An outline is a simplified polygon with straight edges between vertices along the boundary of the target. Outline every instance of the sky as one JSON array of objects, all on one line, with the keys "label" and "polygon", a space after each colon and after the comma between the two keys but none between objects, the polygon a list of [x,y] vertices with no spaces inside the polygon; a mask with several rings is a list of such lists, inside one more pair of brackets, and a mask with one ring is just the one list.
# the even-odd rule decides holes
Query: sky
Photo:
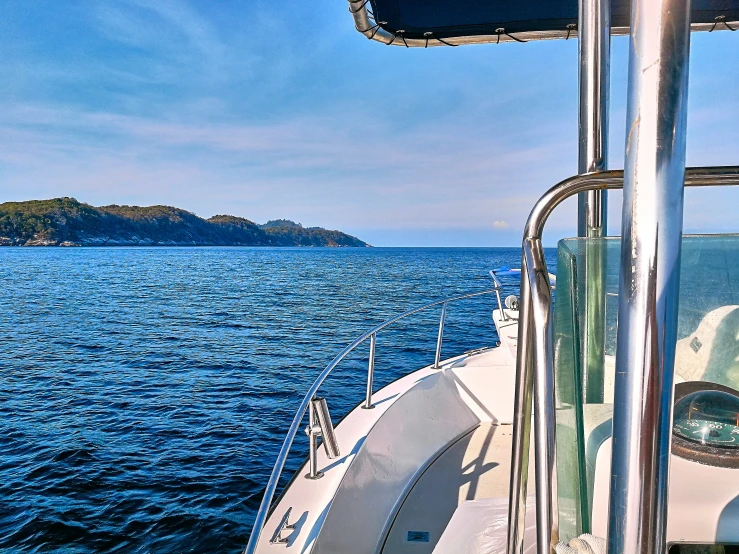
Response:
[{"label": "sky", "polygon": [[[206,217],[226,213],[259,222],[280,218],[349,232],[377,246],[503,246],[520,244],[523,225],[533,204],[548,187],[577,172],[577,40],[412,49],[381,45],[356,33],[346,0],[108,0],[3,0],[0,17],[0,202],[71,196],[90,204],[174,205]],[[739,31],[692,34],[689,102],[688,165],[739,165]],[[736,231],[739,193],[735,190],[687,191],[685,229],[691,232]],[[628,39],[619,37],[612,40],[609,168],[623,168]],[[544,243],[576,233],[575,202],[570,200],[551,217]],[[610,193],[609,232],[619,233],[620,194]]]}]

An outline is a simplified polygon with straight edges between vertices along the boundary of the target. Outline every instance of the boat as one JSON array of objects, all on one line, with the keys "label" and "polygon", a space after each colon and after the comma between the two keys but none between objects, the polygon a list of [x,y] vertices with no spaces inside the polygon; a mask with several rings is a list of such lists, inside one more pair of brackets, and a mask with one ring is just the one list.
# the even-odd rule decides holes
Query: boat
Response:
[{"label": "boat", "polygon": [[[685,168],[689,52],[691,32],[733,31],[739,28],[739,0],[658,0],[523,0],[519,2],[480,2],[469,0],[348,0],[355,28],[370,40],[401,48],[457,47],[472,44],[578,39],[579,59],[579,173],[547,189],[532,208],[522,236],[522,261],[518,293],[503,300],[498,271],[491,289],[437,301],[394,317],[356,338],[323,369],[298,406],[267,485],[245,553],[252,554],[283,551],[316,554],[487,553],[729,554],[739,545],[739,235],[683,235],[684,187],[739,186],[739,166]],[[409,315],[433,308],[440,311],[435,361],[376,391],[373,382],[377,335]],[[445,314],[469,297],[494,294],[497,305],[492,314],[500,344],[442,360]],[[610,36],[630,35],[624,170],[607,169]],[[331,399],[320,396],[321,386],[347,355],[361,345],[369,350],[365,398],[335,426],[330,414]],[[558,241],[555,295],[541,237],[548,217],[565,199],[578,197],[578,236]],[[275,497],[285,461],[306,420],[309,456],[279,497]],[[607,236],[607,194],[623,188],[622,236]]]}]

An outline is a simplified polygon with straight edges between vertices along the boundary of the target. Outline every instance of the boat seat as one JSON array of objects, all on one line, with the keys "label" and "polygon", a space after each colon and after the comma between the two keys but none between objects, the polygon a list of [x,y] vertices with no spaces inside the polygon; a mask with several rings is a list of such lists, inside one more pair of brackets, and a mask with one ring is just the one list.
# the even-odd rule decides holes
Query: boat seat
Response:
[{"label": "boat seat", "polygon": [[[677,341],[675,360],[675,383],[690,381],[707,381],[731,387],[739,390],[739,305],[726,305],[708,312],[702,319],[693,333]],[[613,404],[615,373],[615,355],[604,355],[604,403]]]},{"label": "boat seat", "polygon": [[[508,498],[489,498],[463,502],[456,510],[435,548],[432,554],[504,554],[506,550],[508,511]],[[524,535],[524,554],[534,554],[536,550],[535,508],[534,497],[530,496],[527,501],[527,514]]]},{"label": "boat seat", "polygon": [[739,389],[739,305],[727,305],[713,310],[704,316],[697,328],[691,335],[677,341],[675,363],[676,382],[687,381],[708,381]]},{"label": "boat seat", "polygon": [[381,554],[403,554],[411,549],[418,554],[430,554],[459,506],[467,501],[494,498],[507,502],[510,478],[510,456],[512,445],[512,425],[483,424],[451,445],[428,467],[409,492],[394,520]]},{"label": "boat seat", "polygon": [[[497,497],[507,500],[510,475],[510,454],[512,446],[511,437],[512,425],[481,424],[474,430],[452,444],[430,465],[408,493],[393,523],[383,549],[382,554],[399,554],[407,552],[410,546],[418,553],[430,554],[459,505],[468,500]],[[414,543],[413,533],[421,533],[424,540]]]}]

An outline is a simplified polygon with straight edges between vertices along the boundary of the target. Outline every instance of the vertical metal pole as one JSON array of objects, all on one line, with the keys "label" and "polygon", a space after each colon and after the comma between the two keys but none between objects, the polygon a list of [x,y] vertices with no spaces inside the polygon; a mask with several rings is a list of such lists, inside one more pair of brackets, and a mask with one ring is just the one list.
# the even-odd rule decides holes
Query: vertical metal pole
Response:
[{"label": "vertical metal pole", "polygon": [[531,335],[531,294],[525,257],[523,257],[521,269],[520,303],[516,367],[516,386],[515,390],[510,487],[509,492],[509,518],[507,554],[522,554],[525,523],[529,465],[529,454],[531,435],[531,419],[533,386],[532,351],[530,347]]},{"label": "vertical metal pole", "polygon": [[501,299],[500,291],[497,287],[495,291],[499,308],[501,315],[501,320],[503,321],[507,321],[508,317],[505,311],[505,307]]},{"label": "vertical metal pole", "polygon": [[501,299],[500,291],[502,290],[502,285],[493,271],[490,271],[490,274],[494,281],[495,288],[495,292],[501,316],[502,321],[507,321],[509,318],[505,311],[505,307]]},{"label": "vertical metal pole", "polygon": [[[610,46],[610,0],[579,0],[579,145],[578,168],[579,174],[605,170],[607,165],[608,114],[609,98]],[[578,194],[578,236],[604,236],[607,222],[607,192],[594,190]]]},{"label": "vertical metal pole", "polygon": [[619,300],[608,542],[608,554],[663,554],[665,550],[675,348],[678,309],[679,269],[683,215],[690,25],[690,0],[633,0],[632,5],[628,87],[626,149]]},{"label": "vertical metal pole", "polygon": [[372,333],[370,336],[370,349],[368,367],[368,374],[366,394],[366,399],[362,409],[371,409],[375,407],[372,403],[373,381],[375,361],[376,333]]},{"label": "vertical metal pole", "polygon": [[526,239],[523,244],[530,290],[532,327],[531,337],[535,346],[533,355],[534,361],[534,410],[535,458],[537,552],[541,554],[552,554],[559,539],[557,486],[556,479],[556,432],[551,315],[551,291],[548,272],[544,260],[543,248],[540,239]]},{"label": "vertical metal pole", "polygon": [[436,351],[435,356],[435,360],[433,368],[438,369],[440,366],[441,353],[443,340],[444,326],[446,311],[446,307],[447,303],[443,301],[442,306],[437,341]]},{"label": "vertical metal pole", "polygon": [[[610,52],[610,0],[579,0],[579,145],[578,170],[579,174],[605,170],[607,165]],[[582,358],[585,400],[589,402],[602,403],[604,394],[603,372],[605,349],[605,252],[602,244],[588,244],[585,254],[585,274],[583,296],[581,303],[584,309],[583,317]],[[607,191],[594,190],[578,194],[578,237],[601,238],[607,234]]]}]

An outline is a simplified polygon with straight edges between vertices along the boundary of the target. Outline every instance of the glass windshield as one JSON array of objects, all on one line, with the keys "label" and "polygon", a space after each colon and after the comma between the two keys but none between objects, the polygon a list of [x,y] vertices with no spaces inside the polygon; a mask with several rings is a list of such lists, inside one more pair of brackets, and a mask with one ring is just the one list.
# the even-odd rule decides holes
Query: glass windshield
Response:
[{"label": "glass windshield", "polygon": [[[558,488],[561,538],[569,540],[584,532],[589,532],[595,457],[601,444],[610,436],[614,385],[620,251],[620,238],[566,239],[559,242],[557,275],[558,279],[554,311],[555,384],[557,395],[557,450]],[[675,376],[675,382],[704,381],[739,389],[739,235],[687,236],[683,237]],[[592,307],[588,315],[586,305]]]}]

